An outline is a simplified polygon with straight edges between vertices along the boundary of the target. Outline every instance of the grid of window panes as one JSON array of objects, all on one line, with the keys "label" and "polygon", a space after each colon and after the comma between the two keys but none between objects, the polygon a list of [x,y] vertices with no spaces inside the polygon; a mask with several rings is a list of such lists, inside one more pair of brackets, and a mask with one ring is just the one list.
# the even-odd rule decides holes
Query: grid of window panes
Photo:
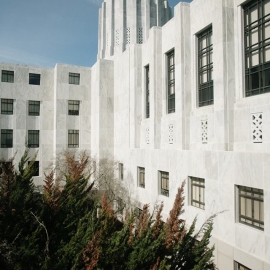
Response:
[{"label": "grid of window panes", "polygon": [[[34,173],[33,176],[39,176],[39,161],[34,161],[33,165],[33,169]],[[31,162],[30,160],[28,163],[28,166]]]},{"label": "grid of window panes", "polygon": [[28,114],[32,116],[39,116],[40,114],[40,101],[29,101],[28,107],[29,106],[28,110]]},{"label": "grid of window panes", "polygon": [[1,80],[2,82],[6,82],[13,83],[14,81],[14,71],[12,71],[2,70],[2,75]]},{"label": "grid of window panes", "polygon": [[205,209],[205,179],[200,178],[196,177],[190,177],[191,185],[191,205],[202,209]]},{"label": "grid of window panes", "polygon": [[38,148],[39,146],[39,130],[28,130],[28,147],[31,148]]},{"label": "grid of window panes", "polygon": [[80,84],[80,74],[78,73],[69,73],[69,84],[73,84],[78,85]]},{"label": "grid of window panes", "polygon": [[29,84],[36,85],[40,85],[40,74],[29,73]]},{"label": "grid of window panes", "polygon": [[68,114],[71,115],[79,115],[79,107],[80,101],[74,100],[69,100],[68,103]]},{"label": "grid of window panes", "polygon": [[1,148],[12,148],[13,146],[13,130],[9,129],[2,129],[1,132]]},{"label": "grid of window panes", "polygon": [[78,148],[79,146],[79,130],[68,130],[68,147],[71,148]]},{"label": "grid of window panes", "polygon": [[145,188],[145,168],[141,167],[138,167],[138,181],[139,187]]},{"label": "grid of window panes", "polygon": [[237,262],[235,262],[235,268],[233,269],[238,270],[250,270],[252,269],[248,268],[245,266]]},{"label": "grid of window panes", "polygon": [[264,211],[263,190],[259,189],[242,186],[238,186],[239,198],[239,222],[257,228],[261,230],[264,230]]},{"label": "grid of window panes", "polygon": [[123,172],[124,174],[123,170],[124,172],[123,165],[124,164],[120,163],[118,164],[119,174],[119,179],[122,180],[123,180]]},{"label": "grid of window panes", "polygon": [[12,115],[13,113],[13,99],[1,99],[1,114]]},{"label": "grid of window panes", "polygon": [[270,2],[267,0],[254,0],[249,2],[243,6],[244,12],[244,30],[245,58],[245,77],[246,97],[260,94],[270,92]]},{"label": "grid of window panes", "polygon": [[175,111],[175,62],[174,51],[172,51],[167,54],[168,76],[168,113],[176,112]]},{"label": "grid of window panes", "polygon": [[149,118],[150,116],[150,91],[149,74],[149,65],[145,67],[145,78],[146,82],[145,80],[146,86],[145,84],[146,92],[146,118]]},{"label": "grid of window panes", "polygon": [[213,83],[212,73],[213,75],[213,63],[212,56],[213,52],[212,37],[212,27],[210,27],[205,30],[197,35],[198,41],[198,78],[199,84],[198,88],[199,92],[199,107],[205,106],[213,104],[214,100]]},{"label": "grid of window panes", "polygon": [[160,181],[161,187],[161,194],[165,196],[169,196],[169,174],[170,173],[161,171],[159,172],[160,174],[160,179],[161,183]]}]

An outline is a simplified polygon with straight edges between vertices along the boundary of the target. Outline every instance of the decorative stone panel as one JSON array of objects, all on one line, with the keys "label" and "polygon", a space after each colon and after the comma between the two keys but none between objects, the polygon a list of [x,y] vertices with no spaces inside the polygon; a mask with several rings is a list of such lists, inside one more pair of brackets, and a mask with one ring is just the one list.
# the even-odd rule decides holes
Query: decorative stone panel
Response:
[{"label": "decorative stone panel", "polygon": [[146,144],[149,144],[150,140],[150,133],[149,135],[150,131],[148,126],[145,131],[145,136]]},{"label": "decorative stone panel", "polygon": [[173,144],[174,142],[174,126],[175,125],[171,124],[169,126],[169,135],[168,136],[169,144]]},{"label": "decorative stone panel", "polygon": [[201,130],[202,142],[203,144],[207,144],[208,140],[208,121],[206,120],[201,120]]},{"label": "decorative stone panel", "polygon": [[253,143],[262,143],[262,113],[255,113],[251,115],[252,119],[252,137]]},{"label": "decorative stone panel", "polygon": [[143,43],[143,28],[138,28],[138,43],[141,44]]},{"label": "decorative stone panel", "polygon": [[115,45],[118,46],[119,46],[120,42],[119,35],[119,30],[117,29],[115,33]]},{"label": "decorative stone panel", "polygon": [[129,27],[127,28],[126,29],[126,44],[130,44],[130,27]]}]

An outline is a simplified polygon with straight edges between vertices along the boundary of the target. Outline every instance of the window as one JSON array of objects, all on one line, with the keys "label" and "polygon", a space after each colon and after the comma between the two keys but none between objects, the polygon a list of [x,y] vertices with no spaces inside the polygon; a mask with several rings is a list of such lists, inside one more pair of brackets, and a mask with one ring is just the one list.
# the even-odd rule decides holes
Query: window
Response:
[{"label": "window", "polygon": [[[39,176],[39,161],[34,161],[33,166],[34,173],[33,176]],[[31,162],[30,160],[28,163],[28,166]]]},{"label": "window", "polygon": [[168,196],[169,198],[169,173],[167,172],[159,171],[160,183],[161,188],[160,193],[165,196]]},{"label": "window", "polygon": [[256,228],[262,230],[264,230],[264,207],[263,194],[263,190],[260,189],[247,187],[243,186],[238,186],[239,212],[239,222]]},{"label": "window", "polygon": [[1,132],[1,148],[12,148],[13,146],[13,130],[7,129],[2,129]]},{"label": "window", "polygon": [[80,74],[76,73],[69,73],[69,84],[74,84],[79,85],[80,83]]},{"label": "window", "polygon": [[10,71],[2,70],[2,77],[1,81],[4,82],[14,83],[14,71]]},{"label": "window", "polygon": [[168,75],[168,113],[172,113],[175,112],[175,66],[174,51],[172,51],[167,54],[167,69]]},{"label": "window", "polygon": [[124,173],[123,164],[121,163],[118,164],[119,174],[119,179],[122,180],[123,180],[123,171]]},{"label": "window", "polygon": [[29,84],[34,85],[40,85],[40,74],[29,73]]},{"label": "window", "polygon": [[68,114],[71,115],[79,115],[79,107],[80,101],[74,100],[69,100],[68,103]]},{"label": "window", "polygon": [[79,130],[68,130],[68,147],[71,148],[78,148],[79,146]]},{"label": "window", "polygon": [[200,178],[196,177],[190,177],[191,196],[191,200],[190,201],[191,205],[202,209],[205,209],[205,179]]},{"label": "window", "polygon": [[0,181],[3,173],[3,172],[7,172],[11,170],[12,170],[12,162],[8,161],[0,161]]},{"label": "window", "polygon": [[146,96],[146,118],[149,118],[150,116],[150,90],[149,85],[150,87],[149,80],[149,65],[145,67],[145,80]]},{"label": "window", "polygon": [[205,30],[197,35],[198,41],[198,80],[199,84],[198,88],[199,92],[199,107],[208,105],[213,104],[214,93],[213,90],[213,80],[212,76],[213,70],[213,63],[212,56],[213,52],[212,37],[212,27],[210,27]]},{"label": "window", "polygon": [[31,148],[38,148],[39,146],[39,130],[28,130],[28,147]]},{"label": "window", "polygon": [[260,94],[270,92],[270,28],[269,23],[270,15],[269,10],[270,6],[270,2],[267,0],[254,0],[249,2],[243,6],[244,14],[244,30],[245,62],[245,79],[246,97]]},{"label": "window", "polygon": [[139,187],[145,188],[145,168],[141,167],[138,167],[138,183]]},{"label": "window", "polygon": [[252,269],[248,268],[245,266],[235,261],[235,263],[234,270],[250,270]]},{"label": "window", "polygon": [[39,116],[40,114],[40,101],[29,101],[29,103],[28,114],[32,116]]},{"label": "window", "polygon": [[12,115],[13,113],[13,99],[1,99],[1,114],[3,114]]}]

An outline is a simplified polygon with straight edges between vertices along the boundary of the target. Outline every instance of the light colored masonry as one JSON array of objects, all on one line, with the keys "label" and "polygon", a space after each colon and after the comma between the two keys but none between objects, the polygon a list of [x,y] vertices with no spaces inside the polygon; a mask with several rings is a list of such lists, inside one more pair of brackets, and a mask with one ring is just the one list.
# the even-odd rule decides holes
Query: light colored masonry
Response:
[{"label": "light colored masonry", "polygon": [[179,3],[174,9],[174,17],[167,1],[159,0],[106,0],[101,6],[99,18],[99,42],[97,61],[92,68],[58,64],[53,68],[46,68],[0,63],[1,75],[0,89],[1,107],[0,121],[1,137],[0,159],[12,158],[16,152],[16,161],[22,155],[26,141],[32,146],[31,155],[38,149],[39,175],[35,177],[35,184],[41,185],[44,177],[42,173],[59,151],[69,147],[88,150],[98,158],[110,154],[123,165],[123,182],[128,181],[139,207],[146,203],[165,202],[165,219],[171,207],[178,187],[185,181],[185,218],[189,224],[198,214],[198,227],[209,215],[226,210],[215,219],[212,241],[215,245],[215,259],[220,270],[243,269],[270,270],[270,93],[270,0],[194,0],[190,3]]}]

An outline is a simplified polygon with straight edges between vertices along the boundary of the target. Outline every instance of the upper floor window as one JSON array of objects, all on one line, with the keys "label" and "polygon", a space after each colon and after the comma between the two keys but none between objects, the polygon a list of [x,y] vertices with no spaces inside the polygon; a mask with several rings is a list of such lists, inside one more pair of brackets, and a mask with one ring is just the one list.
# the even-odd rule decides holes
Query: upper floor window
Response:
[{"label": "upper floor window", "polygon": [[1,99],[1,114],[3,114],[12,115],[13,113],[13,99]]},{"label": "upper floor window", "polygon": [[213,63],[212,56],[213,52],[212,37],[212,27],[210,27],[205,30],[197,35],[198,41],[198,78],[199,86],[198,84],[199,95],[198,93],[199,99],[199,107],[208,105],[213,104],[214,100],[213,83],[212,72],[213,74]]},{"label": "upper floor window", "polygon": [[40,114],[40,101],[29,101],[28,106],[28,114],[32,116],[39,116]]},{"label": "upper floor window", "polygon": [[138,183],[139,187],[145,188],[145,168],[141,167],[138,167]]},{"label": "upper floor window", "polygon": [[146,95],[146,118],[149,118],[150,116],[150,89],[149,85],[150,87],[149,80],[149,66],[148,64],[145,68],[145,85],[146,93],[145,91]]},{"label": "upper floor window", "polygon": [[172,113],[175,112],[175,63],[174,50],[168,53],[167,54],[167,68],[168,84],[167,88],[168,94],[167,92],[168,102],[168,113]]},{"label": "upper floor window", "polygon": [[239,206],[238,213],[239,222],[256,228],[262,230],[264,230],[264,202],[263,197],[264,197],[262,189],[252,188],[244,186],[238,186],[238,194]]},{"label": "upper floor window", "polygon": [[39,130],[28,130],[28,147],[31,148],[38,148],[39,146]]},{"label": "upper floor window", "polygon": [[160,193],[165,196],[168,196],[169,198],[169,173],[167,172],[159,171],[160,185]]},{"label": "upper floor window", "polygon": [[68,130],[68,147],[71,148],[78,148],[79,146],[79,130]]},{"label": "upper floor window", "polygon": [[40,74],[29,73],[29,84],[36,85],[40,85]]},{"label": "upper floor window", "polygon": [[200,178],[196,177],[190,177],[191,196],[191,200],[190,201],[191,205],[202,209],[205,209],[205,179]]},{"label": "upper floor window", "polygon": [[1,132],[1,148],[12,148],[13,146],[13,130],[9,129],[2,129]]},{"label": "upper floor window", "polygon": [[78,73],[69,73],[69,84],[74,84],[79,85],[80,83],[80,74]]},{"label": "upper floor window", "polygon": [[4,82],[14,83],[14,71],[12,71],[2,70],[2,74],[1,81]]},{"label": "upper floor window", "polygon": [[245,87],[246,97],[260,94],[270,92],[270,27],[269,23],[270,17],[270,2],[267,0],[254,0],[249,2],[243,6],[244,12],[244,29],[245,61]]},{"label": "upper floor window", "polygon": [[79,115],[79,107],[80,101],[74,100],[69,100],[68,103],[68,114],[71,115]]}]

